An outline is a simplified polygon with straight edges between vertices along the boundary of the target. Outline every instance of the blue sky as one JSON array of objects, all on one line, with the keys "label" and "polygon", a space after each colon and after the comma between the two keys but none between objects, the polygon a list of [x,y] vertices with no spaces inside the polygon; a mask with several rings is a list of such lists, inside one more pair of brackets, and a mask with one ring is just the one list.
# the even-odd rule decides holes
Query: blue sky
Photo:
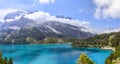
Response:
[{"label": "blue sky", "polygon": [[6,9],[8,8],[19,9],[33,11],[42,11],[50,13],[50,14],[55,16],[56,15],[60,15],[69,16],[73,18],[73,19],[84,20],[90,22],[90,26],[94,27],[95,28],[102,29],[115,28],[119,28],[120,26],[120,7],[119,3],[116,2],[120,2],[120,0],[110,0],[112,1],[108,0],[104,1],[105,0],[4,0],[0,2],[0,9]]}]

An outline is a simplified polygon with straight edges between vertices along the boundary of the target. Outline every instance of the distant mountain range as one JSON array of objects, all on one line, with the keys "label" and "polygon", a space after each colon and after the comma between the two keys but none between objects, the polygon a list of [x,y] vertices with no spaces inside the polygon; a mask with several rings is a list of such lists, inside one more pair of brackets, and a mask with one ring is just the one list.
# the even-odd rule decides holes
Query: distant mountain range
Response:
[{"label": "distant mountain range", "polygon": [[[37,40],[41,40],[47,37],[66,37],[81,38],[86,38],[94,35],[93,33],[85,31],[86,30],[88,29],[83,26],[79,26],[80,22],[79,24],[77,21],[75,25],[75,22],[73,22],[71,17],[66,17],[62,15],[63,16],[58,15],[55,17],[50,17],[52,18],[47,17],[46,19],[46,16],[48,15],[41,12],[37,13],[33,12],[23,11],[19,11],[11,13],[10,13],[5,16],[3,20],[5,21],[0,23],[1,40],[2,42],[7,41],[7,42],[11,42],[15,40],[29,37],[33,38]],[[36,14],[38,15],[33,15],[31,14]],[[54,18],[58,20],[53,20]],[[77,23],[79,25],[76,25]],[[29,17],[32,16],[34,17]],[[43,15],[47,15],[45,16]],[[39,15],[40,14],[42,15]],[[34,18],[35,17],[37,18]],[[71,23],[72,22],[74,23]]]}]

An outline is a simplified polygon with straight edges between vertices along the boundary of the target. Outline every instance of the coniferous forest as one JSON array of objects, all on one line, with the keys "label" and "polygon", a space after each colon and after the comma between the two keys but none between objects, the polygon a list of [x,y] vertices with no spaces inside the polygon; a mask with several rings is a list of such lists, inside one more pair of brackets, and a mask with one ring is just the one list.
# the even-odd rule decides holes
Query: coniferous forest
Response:
[{"label": "coniferous forest", "polygon": [[93,48],[91,47],[96,47],[101,48],[108,47],[115,48],[115,49],[111,55],[106,59],[105,64],[118,64],[120,61],[120,32],[116,32],[107,34],[96,35],[96,36],[85,39],[81,39],[75,40],[73,44],[71,45],[74,47],[83,47],[84,48],[89,47]]}]

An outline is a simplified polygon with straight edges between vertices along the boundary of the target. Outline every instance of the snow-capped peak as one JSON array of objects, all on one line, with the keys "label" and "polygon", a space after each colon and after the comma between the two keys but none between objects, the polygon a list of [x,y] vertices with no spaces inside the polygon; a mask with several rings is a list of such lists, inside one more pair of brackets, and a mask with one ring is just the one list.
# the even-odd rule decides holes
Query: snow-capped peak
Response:
[{"label": "snow-capped peak", "polygon": [[[64,16],[62,17],[64,18],[62,18],[55,16],[52,15],[47,12],[40,11],[36,11],[32,13],[27,11],[19,10],[15,10],[11,11],[11,12],[6,14],[6,16],[3,16],[5,17],[1,20],[4,22],[18,21],[24,18],[27,19],[28,19],[34,22],[33,24],[42,24],[42,23],[54,21],[55,22],[59,22],[72,25],[79,27],[83,27],[82,30],[86,32],[93,32],[92,28],[89,26],[90,23],[84,20],[79,20],[69,19]],[[23,20],[26,21],[28,20]]]},{"label": "snow-capped peak", "polygon": [[1,9],[0,12],[0,22],[8,22],[13,21],[19,19],[20,19],[20,17],[28,13],[27,11],[16,9]]}]

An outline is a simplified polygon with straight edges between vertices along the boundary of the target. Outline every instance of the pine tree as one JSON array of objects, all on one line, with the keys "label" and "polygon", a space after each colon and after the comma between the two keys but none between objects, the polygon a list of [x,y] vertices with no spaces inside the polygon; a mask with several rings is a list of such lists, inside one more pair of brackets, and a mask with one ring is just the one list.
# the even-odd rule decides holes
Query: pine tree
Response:
[{"label": "pine tree", "polygon": [[81,54],[77,61],[77,64],[96,64],[85,54]]},{"label": "pine tree", "polygon": [[8,64],[13,64],[13,62],[12,58],[10,58]]},{"label": "pine tree", "polygon": [[4,64],[8,64],[7,59],[8,61],[7,57],[5,57],[3,63]]},{"label": "pine tree", "polygon": [[2,64],[2,52],[0,50],[0,64]]}]

